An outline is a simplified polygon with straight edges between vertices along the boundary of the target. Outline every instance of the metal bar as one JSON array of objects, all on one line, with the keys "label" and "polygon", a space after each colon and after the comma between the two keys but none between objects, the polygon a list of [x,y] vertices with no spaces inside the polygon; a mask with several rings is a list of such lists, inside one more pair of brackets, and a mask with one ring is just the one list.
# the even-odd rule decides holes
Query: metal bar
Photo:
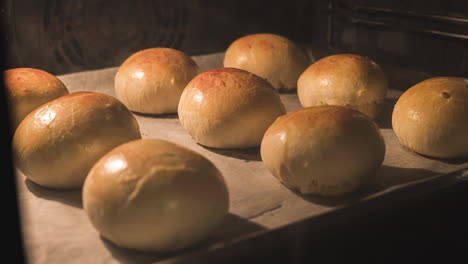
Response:
[{"label": "metal bar", "polygon": [[394,10],[395,9],[382,8],[356,5],[351,8],[354,11],[361,11],[371,13],[383,13],[389,15],[396,15],[419,19],[424,19],[440,21],[457,24],[468,25],[468,18],[463,18],[453,17],[438,15],[423,14],[412,11]]},{"label": "metal bar", "polygon": [[339,16],[339,18],[346,20],[354,24],[360,24],[372,26],[378,26],[388,28],[397,29],[403,32],[420,33],[427,34],[435,36],[453,38],[451,39],[464,40],[464,41],[468,40],[468,35],[461,34],[442,31],[438,30],[426,29],[419,29],[411,27],[406,28],[401,26],[397,26],[386,22],[374,20],[369,19],[357,18],[353,16],[348,17],[346,16]]}]

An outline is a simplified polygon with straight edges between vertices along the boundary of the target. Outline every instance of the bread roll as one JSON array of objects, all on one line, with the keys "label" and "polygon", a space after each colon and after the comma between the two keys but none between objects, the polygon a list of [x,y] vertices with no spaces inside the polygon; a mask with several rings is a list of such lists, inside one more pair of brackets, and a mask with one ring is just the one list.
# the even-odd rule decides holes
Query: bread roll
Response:
[{"label": "bread roll", "polygon": [[42,70],[30,68],[15,68],[4,71],[4,83],[10,112],[11,124],[13,131],[14,131],[21,121],[32,111],[38,107],[52,100],[69,93],[64,84],[57,78],[53,75]]},{"label": "bread roll", "polygon": [[376,124],[362,113],[349,108],[338,106],[318,106],[316,107],[304,108],[288,114],[279,118],[270,126],[266,132],[261,145],[261,156],[264,163],[273,175],[289,188],[297,189],[304,194],[315,194],[325,196],[337,196],[350,193],[370,183],[376,171],[382,164],[385,152],[385,145],[384,140]]},{"label": "bread roll", "polygon": [[298,97],[303,107],[307,107],[323,105],[336,105],[349,107],[359,111],[365,114],[370,118],[375,119],[382,109],[388,88],[386,76],[377,64],[367,57],[350,54],[339,54],[323,58],[313,64],[303,72],[298,81]]},{"label": "bread roll", "polygon": [[83,189],[83,203],[84,209],[95,228],[106,238],[120,246],[139,250],[174,251],[188,247],[204,239],[219,227],[228,211],[229,202],[228,191],[222,175],[211,162],[199,154],[183,147],[170,142],[154,139],[144,139],[130,142],[117,147],[105,155],[94,165],[86,179]]},{"label": "bread roll", "polygon": [[402,144],[414,151],[421,154],[437,158],[455,158],[468,157],[468,79],[453,77],[440,77],[429,79],[421,82],[410,88],[402,94],[395,105],[392,117],[392,121],[393,129]]},{"label": "bread roll", "polygon": [[285,110],[278,93],[267,81],[253,74],[243,70],[231,68],[212,69],[199,75],[187,85],[182,94],[178,109],[181,125],[200,145],[216,148],[247,148],[259,145],[264,133],[271,123],[279,116],[284,114]]},{"label": "bread roll", "polygon": [[265,78],[272,84],[275,89],[289,91],[296,89],[297,81],[300,75],[309,65],[309,60],[306,54],[294,43],[285,37],[273,34],[253,34],[237,39],[230,45],[226,51],[224,59],[224,67],[232,67],[242,69],[253,73],[261,77]]},{"label": "bread roll", "polygon": [[23,121],[17,129],[13,139],[13,147],[15,155],[15,161],[18,168],[28,179],[44,187],[69,189],[81,187],[90,168],[100,157],[116,146],[128,141],[141,138],[139,128],[136,120],[123,104],[113,97],[103,94],[91,92],[77,92],[59,98],[45,104],[30,113]]},{"label": "bread roll", "polygon": [[148,114],[164,114],[176,112],[181,93],[188,82],[199,73],[200,69],[192,59],[184,53],[175,49],[165,48],[151,48],[137,52],[124,61],[120,67],[115,77],[115,91],[117,96],[131,111]]}]

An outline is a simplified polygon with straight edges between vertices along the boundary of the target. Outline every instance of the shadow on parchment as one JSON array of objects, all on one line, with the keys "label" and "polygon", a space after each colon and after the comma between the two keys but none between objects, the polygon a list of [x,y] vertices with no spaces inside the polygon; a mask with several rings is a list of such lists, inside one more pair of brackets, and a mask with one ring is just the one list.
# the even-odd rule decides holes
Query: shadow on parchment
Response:
[{"label": "shadow on parchment", "polygon": [[437,173],[429,170],[417,168],[402,168],[383,165],[379,170],[372,182],[372,183],[353,193],[342,196],[332,197],[328,197],[317,195],[305,195],[301,194],[297,191],[293,191],[305,200],[318,204],[331,207],[342,206],[356,202],[380,191],[382,191],[393,186],[423,179],[437,174]]},{"label": "shadow on parchment", "polygon": [[220,149],[208,147],[199,144],[199,145],[207,150],[224,156],[243,160],[247,162],[252,161],[262,161],[260,153],[260,147],[256,147],[244,149]]},{"label": "shadow on parchment", "polygon": [[378,116],[375,121],[378,124],[379,128],[392,128],[392,115],[394,107],[398,99],[399,98],[386,98],[382,110]]},{"label": "shadow on parchment", "polygon": [[101,236],[103,243],[115,259],[124,264],[147,264],[168,259],[174,257],[200,250],[203,250],[219,242],[226,242],[244,235],[258,231],[263,230],[263,227],[233,214],[229,213],[222,224],[214,234],[213,234],[207,239],[191,247],[179,251],[166,253],[160,252],[141,251],[130,249],[120,247],[105,238]]},{"label": "shadow on parchment", "polygon": [[138,116],[146,117],[150,118],[154,118],[171,119],[178,119],[178,115],[177,113],[163,114],[153,114],[141,113],[133,111],[132,112],[132,113]]},{"label": "shadow on parchment", "polygon": [[431,170],[420,168],[403,168],[383,165],[377,173],[376,181],[371,188],[375,192],[383,190],[391,187],[396,185],[403,184],[437,175],[440,173]]},{"label": "shadow on parchment", "polygon": [[288,90],[282,89],[278,90],[278,93],[281,94],[297,94],[297,87],[292,88],[294,89]]},{"label": "shadow on parchment", "polygon": [[419,156],[424,158],[427,159],[440,162],[451,165],[461,165],[465,163],[468,163],[468,157],[451,159],[447,159],[437,158],[421,154],[416,152],[412,150],[406,146],[400,143],[399,145],[403,150],[411,155]]},{"label": "shadow on parchment", "polygon": [[460,164],[468,163],[468,157],[463,158],[451,159],[446,159],[436,158],[428,156],[418,153],[414,152],[405,146],[402,145],[403,148],[407,151],[413,152],[414,153],[427,159],[428,159],[441,162],[452,165],[462,165]]},{"label": "shadow on parchment", "polygon": [[56,201],[78,208],[82,208],[82,189],[72,189],[68,190],[56,189],[52,189],[41,186],[35,183],[28,179],[25,179],[25,184],[29,191],[34,195],[39,198]]}]

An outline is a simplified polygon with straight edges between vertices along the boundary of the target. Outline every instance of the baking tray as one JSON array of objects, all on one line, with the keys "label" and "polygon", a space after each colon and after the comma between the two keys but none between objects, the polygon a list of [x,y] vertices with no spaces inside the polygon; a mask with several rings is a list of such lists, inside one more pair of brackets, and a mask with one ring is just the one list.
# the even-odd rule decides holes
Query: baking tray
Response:
[{"label": "baking tray", "polygon": [[[17,172],[19,203],[26,257],[30,263],[145,263],[172,262],[205,252],[222,251],[226,248],[287,227],[305,223],[309,221],[311,225],[320,225],[321,219],[342,217],[339,213],[366,207],[381,207],[400,200],[423,195],[466,180],[468,160],[441,160],[425,157],[414,153],[401,146],[391,128],[391,115],[394,104],[401,93],[401,87],[390,87],[383,111],[377,121],[386,142],[386,155],[382,166],[370,187],[354,194],[336,198],[327,198],[311,195],[302,195],[287,188],[271,175],[261,161],[258,148],[243,150],[221,150],[204,147],[196,143],[181,127],[176,114],[158,116],[135,114],[140,126],[143,138],[156,138],[168,140],[185,146],[201,154],[213,162],[221,171],[229,188],[230,200],[230,211],[221,228],[206,240],[190,248],[177,252],[170,253],[144,252],[120,248],[100,236],[91,224],[82,208],[81,190],[65,191],[43,188],[26,179],[21,173]],[[82,91],[92,91],[114,95],[113,83],[117,68],[108,68],[100,70],[81,72],[58,76],[71,92]],[[223,52],[193,57],[203,71],[214,68],[222,67]],[[288,112],[301,108],[296,94],[280,94]]]}]

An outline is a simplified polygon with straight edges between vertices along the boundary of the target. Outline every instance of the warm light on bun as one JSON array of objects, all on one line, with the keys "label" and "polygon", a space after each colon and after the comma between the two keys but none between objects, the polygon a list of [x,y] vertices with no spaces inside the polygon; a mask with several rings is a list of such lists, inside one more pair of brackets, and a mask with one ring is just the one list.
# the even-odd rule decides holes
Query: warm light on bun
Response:
[{"label": "warm light on bun", "polygon": [[266,132],[261,145],[261,156],[264,163],[273,175],[289,188],[296,189],[305,194],[316,194],[326,196],[334,196],[343,195],[355,191],[371,182],[372,178],[383,162],[385,151],[385,143],[377,125],[365,115],[355,110],[339,106],[320,106],[316,107],[304,108],[287,114],[277,119]]},{"label": "warm light on bun", "polygon": [[277,91],[264,79],[246,71],[233,68],[221,68],[211,70],[203,73],[194,78],[187,86],[182,94],[178,109],[179,117],[182,127],[201,145],[217,148],[244,148],[259,146],[264,133],[271,123],[279,116],[286,112]]},{"label": "warm light on bun", "polygon": [[44,104],[61,96],[63,96],[69,93],[64,84],[57,78],[53,75],[42,70],[31,68],[15,68],[4,71],[3,75],[6,94],[10,111],[11,124],[13,132],[19,124],[31,111]]},{"label": "warm light on bun", "polygon": [[455,77],[439,77],[426,80],[419,83],[410,88],[402,94],[395,105],[392,117],[392,121],[393,129],[402,144],[414,151],[421,154],[437,158],[455,158],[468,157],[468,79]]},{"label": "warm light on bun", "polygon": [[83,189],[83,207],[93,225],[103,236],[121,247],[143,250],[166,251],[176,251],[190,246],[208,237],[219,227],[228,211],[229,199],[227,187],[219,170],[208,160],[199,154],[186,148],[167,141],[152,139],[144,139],[130,142],[117,147],[105,155],[94,165],[86,179]]},{"label": "warm light on bun", "polygon": [[224,59],[224,67],[232,67],[246,70],[266,79],[272,84],[275,89],[289,91],[296,89],[297,81],[302,72],[309,66],[309,60],[305,52],[298,47],[295,43],[285,37],[273,34],[252,34],[240,38],[236,40],[230,45],[226,51]]},{"label": "warm light on bun", "polygon": [[336,105],[349,107],[359,111],[374,119],[378,116],[384,104],[386,95],[388,88],[388,83],[385,75],[379,66],[368,57],[350,54],[339,54],[323,58],[311,65],[300,77],[298,83],[298,97],[303,107],[307,107],[323,105]]},{"label": "warm light on bun", "polygon": [[90,168],[100,157],[116,146],[128,141],[141,138],[138,123],[134,117],[121,102],[109,95],[91,92],[77,92],[59,98],[45,104],[30,113],[23,121],[17,129],[13,139],[13,147],[15,155],[15,161],[18,168],[28,179],[42,186],[53,188],[80,188]]},{"label": "warm light on bun", "polygon": [[199,68],[195,62],[187,55],[181,51],[168,48],[151,48],[137,52],[126,59],[120,67],[115,77],[115,91],[117,96],[131,111],[148,114],[164,114],[176,112],[181,93],[188,82],[200,72]]}]

